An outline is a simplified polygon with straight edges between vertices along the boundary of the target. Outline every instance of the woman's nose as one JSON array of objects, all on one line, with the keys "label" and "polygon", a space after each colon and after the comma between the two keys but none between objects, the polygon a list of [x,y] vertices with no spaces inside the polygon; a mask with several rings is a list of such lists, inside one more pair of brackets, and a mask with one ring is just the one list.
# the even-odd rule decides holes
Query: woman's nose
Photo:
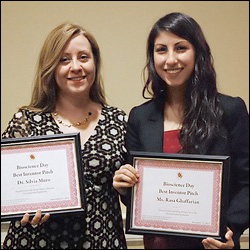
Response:
[{"label": "woman's nose", "polygon": [[81,63],[77,60],[72,60],[71,63],[71,70],[74,71],[78,71],[82,70],[81,65]]},{"label": "woman's nose", "polygon": [[178,61],[176,53],[172,52],[169,52],[166,59],[166,64],[171,66],[177,64]]}]

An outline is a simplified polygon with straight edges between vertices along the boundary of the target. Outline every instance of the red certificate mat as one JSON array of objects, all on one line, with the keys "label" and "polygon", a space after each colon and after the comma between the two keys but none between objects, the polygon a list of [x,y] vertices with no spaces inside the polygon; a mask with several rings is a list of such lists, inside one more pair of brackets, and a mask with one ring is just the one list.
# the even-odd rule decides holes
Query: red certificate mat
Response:
[{"label": "red certificate mat", "polygon": [[1,140],[1,221],[8,220],[15,218],[21,218],[27,212],[33,215],[39,208],[44,212],[54,214],[60,213],[81,212],[85,211],[83,182],[84,184],[80,157],[81,153],[79,133],[73,133],[71,134],[63,134],[48,136],[43,136],[22,138],[8,139]]},{"label": "red certificate mat", "polygon": [[221,239],[226,231],[226,212],[229,175],[229,156],[217,156],[193,155],[158,153],[132,152],[133,160],[133,164],[139,174],[139,182],[131,189],[130,196],[130,205],[127,210],[127,216],[126,227],[127,233],[131,233],[142,234],[147,233],[164,234],[200,237],[205,237],[209,236]]}]

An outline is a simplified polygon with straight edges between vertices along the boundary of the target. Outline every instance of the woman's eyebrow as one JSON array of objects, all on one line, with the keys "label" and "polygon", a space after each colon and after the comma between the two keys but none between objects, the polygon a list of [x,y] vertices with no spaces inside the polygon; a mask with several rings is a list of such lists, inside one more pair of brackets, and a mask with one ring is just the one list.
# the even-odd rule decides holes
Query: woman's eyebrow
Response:
[{"label": "woman's eyebrow", "polygon": [[[177,41],[179,42],[175,43],[175,45],[180,45],[178,44],[185,42],[189,42],[186,40],[180,40],[182,41]],[[161,43],[158,43],[154,45],[157,46],[157,45],[167,47],[167,45]]]},{"label": "woman's eyebrow", "polygon": [[182,40],[178,42],[174,45],[177,45],[184,42],[189,42],[186,40]]},{"label": "woman's eyebrow", "polygon": [[160,45],[161,46],[168,47],[164,44],[158,43],[156,44],[155,45],[155,46]]},{"label": "woman's eyebrow", "polygon": [[[86,49],[79,51],[78,54],[81,53],[92,53],[87,49]],[[63,52],[63,54],[68,55],[72,54],[71,53]]]}]

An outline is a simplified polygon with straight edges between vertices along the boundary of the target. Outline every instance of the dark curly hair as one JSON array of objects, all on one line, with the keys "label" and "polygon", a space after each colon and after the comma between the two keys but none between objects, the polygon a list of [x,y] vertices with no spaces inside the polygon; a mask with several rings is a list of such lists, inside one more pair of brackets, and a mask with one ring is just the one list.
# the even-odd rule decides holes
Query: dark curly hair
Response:
[{"label": "dark curly hair", "polygon": [[194,71],[187,83],[187,86],[185,94],[185,104],[184,113],[185,115],[182,128],[180,134],[180,141],[183,153],[204,153],[207,146],[211,140],[215,136],[219,134],[220,124],[223,112],[220,106],[216,84],[216,73],[213,66],[213,59],[210,50],[210,48],[198,23],[192,18],[182,13],[175,12],[164,16],[155,23],[148,37],[147,44],[147,63],[143,71],[145,83],[143,90],[143,97],[148,99],[145,94],[147,92],[150,94],[152,99],[162,99],[166,101],[167,95],[167,90],[166,83],[160,78],[155,69],[154,60],[154,43],[156,38],[161,31],[168,31],[186,40],[193,45],[195,52],[195,62]]}]

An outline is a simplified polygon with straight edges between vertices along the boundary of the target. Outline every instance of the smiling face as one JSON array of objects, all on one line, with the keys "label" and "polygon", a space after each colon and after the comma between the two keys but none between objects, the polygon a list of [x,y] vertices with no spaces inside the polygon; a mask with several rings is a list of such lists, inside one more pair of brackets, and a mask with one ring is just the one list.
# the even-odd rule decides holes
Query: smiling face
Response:
[{"label": "smiling face", "polygon": [[154,60],[155,68],[157,73],[166,84],[169,87],[176,87],[185,86],[185,84],[192,74],[194,70],[195,60],[195,51],[192,45],[186,40],[172,33],[165,31],[161,31],[155,40],[154,47]]},{"label": "smiling face", "polygon": [[89,95],[90,89],[94,82],[96,73],[96,69],[95,65],[94,58],[90,44],[86,37],[82,35],[77,35],[71,39],[65,48],[61,57],[60,61],[55,70],[55,78],[58,88],[58,95],[69,95],[77,93],[84,93]]}]

